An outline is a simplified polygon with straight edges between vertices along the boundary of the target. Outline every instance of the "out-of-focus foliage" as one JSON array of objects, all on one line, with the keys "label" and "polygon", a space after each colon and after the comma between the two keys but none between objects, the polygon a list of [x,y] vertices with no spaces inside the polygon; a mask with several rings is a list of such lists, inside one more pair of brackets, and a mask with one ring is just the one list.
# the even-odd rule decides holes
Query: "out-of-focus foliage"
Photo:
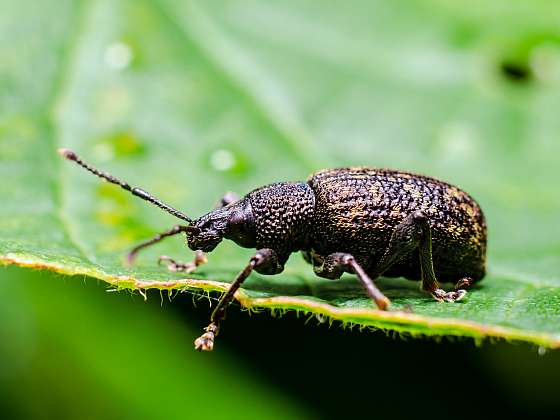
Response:
[{"label": "out-of-focus foliage", "polygon": [[[246,306],[304,310],[350,322],[416,334],[494,336],[525,340],[548,346],[560,346],[560,235],[558,190],[560,49],[558,26],[560,7],[545,1],[455,3],[425,0],[405,2],[353,2],[349,5],[292,2],[88,1],[43,1],[29,9],[23,2],[3,0],[0,18],[0,156],[0,252],[3,262],[52,269],[69,274],[86,274],[125,287],[147,286],[134,281],[178,280],[173,287],[220,289],[225,284],[183,280],[154,265],[158,253],[188,258],[178,239],[144,253],[136,267],[124,267],[122,257],[132,244],[172,225],[174,219],[61,161],[54,151],[60,146],[71,147],[90,160],[195,216],[209,210],[225,189],[243,192],[272,181],[305,178],[311,171],[327,166],[362,165],[395,167],[431,174],[462,186],[479,200],[487,214],[490,233],[489,276],[462,304],[439,304],[420,292],[416,284],[402,280],[379,281],[397,311],[387,314],[375,311],[355,280],[348,278],[336,283],[317,279],[297,256],[282,275],[270,278],[255,275],[239,296]],[[251,252],[225,243],[194,278],[228,282],[245,263]],[[412,307],[414,315],[397,310]]]},{"label": "out-of-focus foliage", "polygon": [[217,352],[210,358],[192,351],[188,328],[174,315],[162,310],[156,305],[136,305],[132,299],[113,299],[100,288],[78,286],[54,274],[44,275],[11,268],[2,270],[0,317],[0,410],[3,418],[134,419],[198,419],[207,417],[229,419],[266,419],[309,418],[309,414],[275,389],[270,388],[263,377],[227,354]]}]

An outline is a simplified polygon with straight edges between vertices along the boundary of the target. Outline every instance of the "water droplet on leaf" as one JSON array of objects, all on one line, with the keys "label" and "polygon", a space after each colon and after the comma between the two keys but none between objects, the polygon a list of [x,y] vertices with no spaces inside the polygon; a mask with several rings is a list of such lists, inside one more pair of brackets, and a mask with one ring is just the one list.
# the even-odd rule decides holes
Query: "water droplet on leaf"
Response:
[{"label": "water droplet on leaf", "polygon": [[231,151],[224,149],[219,149],[212,153],[210,157],[210,164],[215,170],[220,171],[226,171],[231,169],[235,166],[236,160],[234,155]]},{"label": "water droplet on leaf", "polygon": [[105,63],[111,68],[117,70],[123,70],[129,66],[133,58],[133,54],[132,50],[129,45],[122,42],[116,42],[111,44],[106,48],[104,56]]}]

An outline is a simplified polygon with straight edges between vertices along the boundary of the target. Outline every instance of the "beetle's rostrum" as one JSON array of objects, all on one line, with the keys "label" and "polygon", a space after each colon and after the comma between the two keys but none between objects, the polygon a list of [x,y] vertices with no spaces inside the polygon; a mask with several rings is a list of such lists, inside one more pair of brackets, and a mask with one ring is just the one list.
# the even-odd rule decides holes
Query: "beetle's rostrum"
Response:
[{"label": "beetle's rostrum", "polygon": [[[464,288],[485,277],[487,232],[484,215],[479,205],[467,193],[452,185],[433,178],[397,170],[360,167],[321,170],[310,176],[306,182],[280,182],[259,188],[240,198],[230,193],[226,194],[216,209],[194,220],[149,194],[89,165],[68,149],[60,149],[62,156],[77,163],[95,175],[115,184],[188,223],[176,226],[136,246],[129,254],[130,263],[140,250],[173,235],[185,233],[189,248],[196,252],[194,262],[181,263],[163,255],[159,261],[166,261],[170,270],[191,272],[207,260],[202,252],[212,252],[223,239],[228,239],[243,247],[258,250],[237,276],[212,313],[211,321],[204,334],[195,341],[196,350],[212,350],[215,338],[236,291],[253,270],[268,275],[281,273],[290,255],[299,250],[318,276],[336,280],[345,272],[355,274],[367,293],[381,311],[389,309],[390,301],[375,285],[374,281],[378,276],[399,277],[421,281],[421,288],[439,301],[457,302],[467,294]],[[446,292],[440,288],[438,280],[457,284],[454,291]]]}]

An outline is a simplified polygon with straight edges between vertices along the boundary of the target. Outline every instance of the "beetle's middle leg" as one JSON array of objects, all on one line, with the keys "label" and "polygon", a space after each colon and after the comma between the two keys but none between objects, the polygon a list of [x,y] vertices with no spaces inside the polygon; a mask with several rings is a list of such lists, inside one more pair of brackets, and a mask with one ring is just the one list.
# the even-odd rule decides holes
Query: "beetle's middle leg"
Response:
[{"label": "beetle's middle leg", "polygon": [[390,304],[390,300],[378,289],[373,281],[352,255],[347,253],[332,253],[326,257],[318,264],[314,264],[314,270],[317,275],[324,278],[337,279],[345,272],[356,274],[368,294],[374,301],[380,310],[386,310]]},{"label": "beetle's middle leg", "polygon": [[396,228],[391,237],[388,247],[381,259],[373,270],[375,276],[381,275],[402,258],[416,249],[420,250],[419,251],[422,285],[422,290],[429,292],[436,300],[452,302],[462,299],[467,293],[462,287],[464,283],[459,282],[455,290],[450,292],[446,292],[440,287],[435,275],[433,266],[431,230],[427,216],[423,213],[419,211],[409,216],[400,224]]}]

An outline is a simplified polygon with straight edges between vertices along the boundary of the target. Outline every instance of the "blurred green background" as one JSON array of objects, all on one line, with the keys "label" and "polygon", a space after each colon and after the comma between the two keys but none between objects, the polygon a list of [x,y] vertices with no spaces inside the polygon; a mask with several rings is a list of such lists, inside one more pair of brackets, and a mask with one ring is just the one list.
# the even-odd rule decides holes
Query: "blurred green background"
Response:
[{"label": "blurred green background", "polygon": [[141,296],[127,293],[107,293],[104,285],[93,279],[79,279],[16,268],[2,269],[0,320],[0,408],[3,418],[66,418],[70,419],[129,418],[173,418],[274,419],[297,418],[407,418],[419,416],[434,418],[472,418],[476,416],[509,416],[554,417],[559,407],[557,384],[560,365],[560,354],[555,350],[540,356],[536,347],[488,342],[479,347],[466,340],[404,340],[380,333],[348,331],[289,315],[272,319],[266,314],[249,315],[236,305],[229,313],[226,329],[220,335],[219,346],[211,355],[192,351],[192,339],[207,321],[208,305],[206,298],[194,301],[188,294],[180,294],[171,301],[152,290],[146,303]]},{"label": "blurred green background", "polygon": [[[494,273],[515,274],[551,283],[558,282],[560,242],[558,175],[560,118],[560,6],[548,1],[451,2],[440,0],[323,2],[207,1],[50,1],[0,0],[0,143],[1,207],[14,217],[0,222],[4,229],[26,212],[36,213],[35,223],[27,225],[26,235],[53,252],[67,239],[42,235],[41,226],[51,222],[50,180],[17,173],[29,188],[12,190],[9,182],[16,170],[9,162],[25,158],[46,173],[58,173],[47,138],[56,138],[59,146],[77,146],[98,164],[108,164],[125,179],[141,180],[143,186],[196,215],[208,209],[224,190],[244,191],[279,179],[298,179],[323,166],[361,164],[398,167],[443,177],[472,191],[487,211],[491,232],[490,255]],[[287,315],[280,320],[261,313],[250,317],[235,306],[220,337],[219,350],[209,355],[192,352],[192,341],[208,318],[208,301],[179,293],[172,302],[152,290],[147,301],[128,292],[107,293],[106,285],[95,280],[13,268],[0,269],[0,418],[324,418],[392,416],[470,417],[485,414],[551,416],[560,408],[557,391],[560,357],[556,351],[540,354],[534,346],[485,343],[481,348],[468,341],[403,340],[378,333],[350,331]],[[130,200],[77,174],[60,206],[80,223],[73,234],[82,237],[83,252],[104,266],[121,267],[122,249],[169,224],[169,218],[138,202]],[[247,253],[224,245],[212,260],[232,271]],[[169,243],[145,255],[139,265],[160,276],[153,259],[162,252],[179,256],[180,243]],[[95,200],[95,219],[87,217]],[[74,167],[61,170],[70,177]]]}]

